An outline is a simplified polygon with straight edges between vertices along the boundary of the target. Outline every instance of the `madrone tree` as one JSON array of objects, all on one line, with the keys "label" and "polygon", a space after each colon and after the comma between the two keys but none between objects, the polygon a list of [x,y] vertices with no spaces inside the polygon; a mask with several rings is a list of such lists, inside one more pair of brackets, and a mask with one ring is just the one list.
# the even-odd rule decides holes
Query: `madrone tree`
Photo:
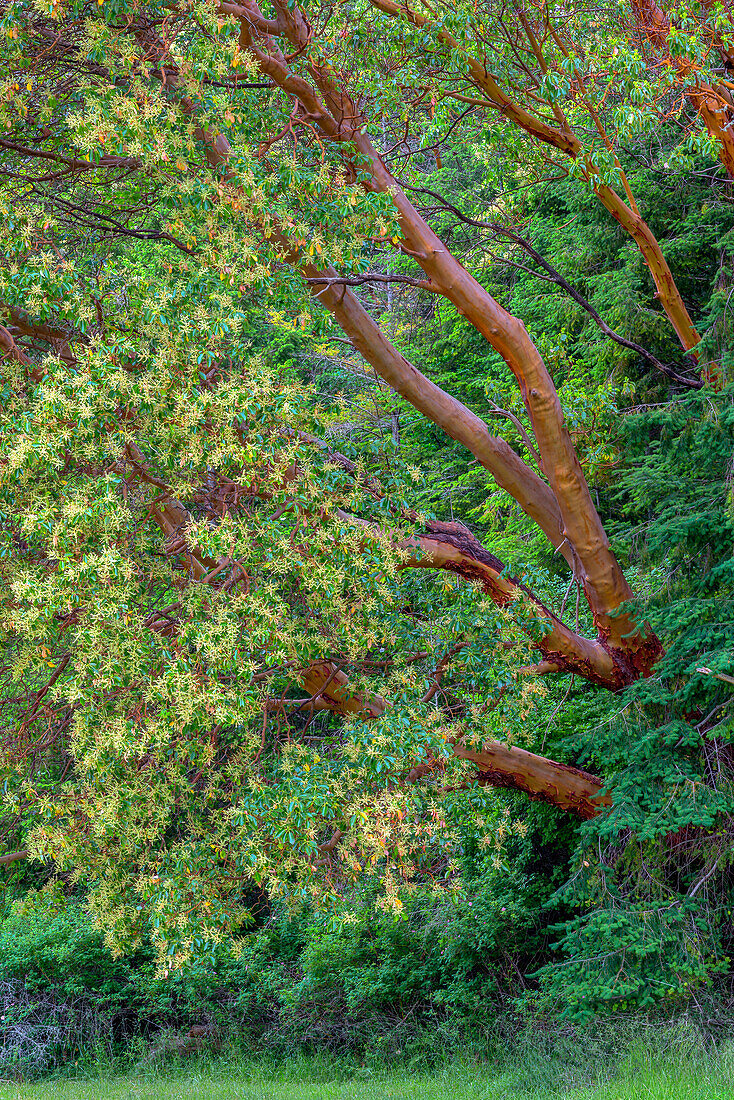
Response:
[{"label": "madrone tree", "polygon": [[[125,4],[122,0],[14,0],[2,13],[0,296],[3,393],[0,477],[6,837],[21,831],[25,846],[2,859],[31,855],[89,883],[93,903],[118,941],[150,922],[166,956],[180,958],[238,926],[245,878],[275,893],[337,891],[366,865],[380,863],[391,905],[399,876],[451,876],[451,799],[482,785],[513,788],[586,819],[612,802],[607,780],[507,742],[545,677],[572,673],[612,693],[649,674],[662,651],[658,639],[630,609],[631,591],[605,532],[566,425],[553,379],[525,326],[476,280],[408,197],[420,190],[422,166],[479,116],[498,146],[534,180],[550,169],[575,176],[629,236],[649,271],[651,287],[682,349],[672,365],[625,341],[677,387],[698,388],[719,374],[698,352],[700,336],[622,167],[622,148],[634,130],[674,114],[684,133],[680,163],[693,147],[727,162],[728,130],[712,125],[728,108],[728,19],[697,10],[684,56],[651,8],[568,9],[392,3],[296,6],[289,1]],[[587,632],[525,584],[461,523],[423,516],[410,495],[420,470],[382,479],[329,442],[335,412],[262,354],[269,330],[296,321],[324,341],[345,340],[379,379],[465,448],[549,542],[588,607]],[[392,279],[449,301],[500,356],[523,401],[523,419],[508,413],[511,444],[404,358],[358,290]],[[424,570],[461,578],[457,608],[442,617],[420,613]],[[472,669],[472,690],[465,699],[452,679],[457,667]],[[386,247],[410,262],[391,276]],[[505,221],[494,228],[520,247],[527,245]],[[399,149],[402,185],[390,163]]]}]

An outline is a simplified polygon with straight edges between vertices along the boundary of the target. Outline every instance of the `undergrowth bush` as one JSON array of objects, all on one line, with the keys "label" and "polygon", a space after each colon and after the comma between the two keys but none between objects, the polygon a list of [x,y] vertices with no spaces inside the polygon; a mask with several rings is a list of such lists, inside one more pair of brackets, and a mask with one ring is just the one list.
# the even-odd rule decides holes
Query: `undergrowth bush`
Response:
[{"label": "undergrowth bush", "polygon": [[[244,939],[239,955],[227,951],[163,978],[156,976],[152,951],[146,944],[130,957],[112,957],[80,898],[65,899],[45,891],[31,892],[14,904],[0,928],[0,982],[24,982],[24,994],[41,1012],[43,1004],[65,1004],[80,1026],[69,1027],[54,1056],[59,1063],[82,1055],[79,1044],[105,1036],[109,1051],[142,1051],[140,1041],[152,1041],[159,1033],[203,1026],[221,1042],[279,1055],[317,1049],[354,1056],[436,1059],[465,1048],[470,1035],[479,1046],[487,1020],[509,1007],[522,965],[528,964],[533,922],[523,885],[512,876],[503,893],[479,877],[469,899],[437,898],[427,893],[408,898],[400,921],[379,909],[367,889],[339,922],[305,911],[274,910],[267,923]],[[80,1021],[94,1017],[94,1027]]]},{"label": "undergrowth bush", "polygon": [[[145,945],[128,957],[112,957],[80,898],[62,898],[42,890],[17,901],[0,927],[0,989],[6,989],[0,1045],[0,1064],[27,1076],[103,1065],[144,1073],[190,1056],[274,1060],[324,1056],[351,1066],[380,1067],[387,1061],[425,1069],[457,1056],[500,1065],[522,1046],[527,1073],[536,1055],[545,1073],[564,1065],[570,1083],[586,1080],[596,1060],[608,1063],[624,1055],[626,1029],[646,1032],[647,1023],[631,1009],[620,1014],[624,1018],[586,1028],[559,1015],[563,989],[555,990],[559,1004],[544,1015],[541,1001],[528,995],[526,975],[550,956],[537,882],[516,868],[493,871],[479,868],[463,897],[417,893],[406,899],[402,920],[379,909],[368,887],[339,921],[311,912],[274,908],[266,922],[243,940],[239,955],[224,951],[181,972],[157,978],[151,948]],[[733,1030],[727,1014],[719,1005],[717,1023],[719,1034]],[[522,1001],[535,1002],[533,1016],[522,1012]],[[566,981],[572,991],[581,979],[573,971]],[[205,1037],[188,1042],[190,1027]],[[583,1011],[591,1019],[596,1004],[586,1004]],[[661,1016],[649,1017],[660,1033]]]}]

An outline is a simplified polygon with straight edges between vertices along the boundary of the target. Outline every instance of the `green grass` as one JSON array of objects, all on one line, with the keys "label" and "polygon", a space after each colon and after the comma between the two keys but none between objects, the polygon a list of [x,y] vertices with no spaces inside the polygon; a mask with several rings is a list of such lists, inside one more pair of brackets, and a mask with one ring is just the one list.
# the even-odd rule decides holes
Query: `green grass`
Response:
[{"label": "green grass", "polygon": [[323,1063],[295,1062],[276,1069],[271,1066],[230,1067],[211,1065],[194,1070],[183,1067],[167,1074],[70,1080],[48,1080],[32,1084],[0,1083],[0,1100],[734,1100],[734,1049],[728,1047],[710,1056],[689,1049],[682,1053],[653,1051],[635,1047],[610,1079],[603,1066],[574,1069],[559,1060],[540,1057],[530,1049],[527,1060],[506,1071],[464,1063],[451,1065],[431,1074],[399,1070],[382,1072],[359,1069],[349,1071]]}]

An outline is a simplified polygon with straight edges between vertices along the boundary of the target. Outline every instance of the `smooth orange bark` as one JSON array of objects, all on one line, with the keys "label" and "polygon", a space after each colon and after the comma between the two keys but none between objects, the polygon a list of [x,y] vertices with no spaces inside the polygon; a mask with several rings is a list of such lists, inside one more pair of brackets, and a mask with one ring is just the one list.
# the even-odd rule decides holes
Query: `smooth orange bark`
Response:
[{"label": "smooth orange bark", "polygon": [[[630,206],[608,185],[594,184],[593,171],[589,171],[589,178],[600,201],[638,246],[653,279],[659,300],[685,350],[690,351],[700,340],[658,241],[639,213],[623,173],[624,184],[631,201]],[[439,38],[450,50],[459,50],[474,83],[485,94],[488,104],[532,137],[554,148],[573,159],[584,158],[584,145],[571,130],[566,117],[558,113],[559,127],[554,127],[534,115],[509,95],[483,62],[466,53],[446,29],[442,27],[436,29]],[[432,25],[432,20],[415,11],[406,3],[398,3],[393,0],[370,0],[376,8],[395,18],[405,19],[417,27]]]}]

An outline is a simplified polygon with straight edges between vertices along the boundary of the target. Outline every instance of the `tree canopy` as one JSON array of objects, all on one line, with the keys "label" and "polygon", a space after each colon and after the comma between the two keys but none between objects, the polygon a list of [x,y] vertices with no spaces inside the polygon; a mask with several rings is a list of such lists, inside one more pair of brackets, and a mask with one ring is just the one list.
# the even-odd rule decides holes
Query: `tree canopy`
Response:
[{"label": "tree canopy", "polygon": [[10,0],[2,10],[0,297],[3,399],[0,408],[0,544],[6,863],[25,855],[53,867],[57,882],[82,882],[118,950],[151,930],[167,969],[247,929],[247,887],[336,905],[360,876],[380,874],[385,908],[399,915],[410,885],[456,888],[467,835],[501,867],[509,836],[523,838],[560,813],[577,847],[569,901],[582,907],[562,941],[592,984],[583,938],[623,907],[638,957],[614,924],[610,962],[625,989],[644,986],[645,935],[698,943],[691,981],[706,982],[724,955],[715,910],[728,890],[731,510],[730,276],[732,241],[732,24],[726,5],[664,11],[651,2],[588,7],[362,2],[292,4]]}]

